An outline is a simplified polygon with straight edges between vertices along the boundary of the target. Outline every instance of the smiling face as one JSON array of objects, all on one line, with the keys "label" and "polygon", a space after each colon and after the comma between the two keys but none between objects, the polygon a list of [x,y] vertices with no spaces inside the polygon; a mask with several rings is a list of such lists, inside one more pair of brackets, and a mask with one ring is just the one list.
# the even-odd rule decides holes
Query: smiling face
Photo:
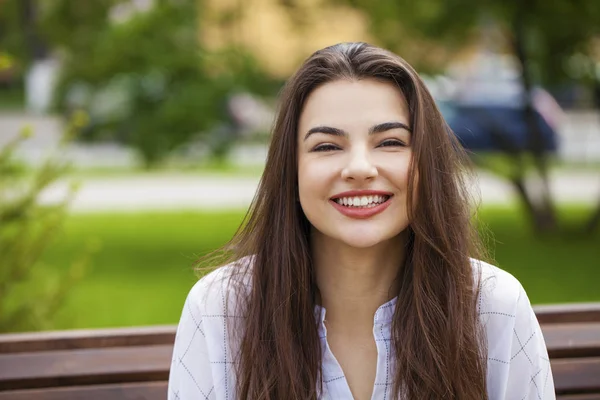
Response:
[{"label": "smiling face", "polygon": [[409,225],[407,206],[407,191],[412,153],[411,146],[410,117],[406,100],[399,89],[390,83],[367,79],[358,81],[340,80],[327,83],[317,88],[308,96],[301,113],[298,125],[298,179],[300,204],[316,235],[322,235],[356,248],[367,248],[398,237]]}]

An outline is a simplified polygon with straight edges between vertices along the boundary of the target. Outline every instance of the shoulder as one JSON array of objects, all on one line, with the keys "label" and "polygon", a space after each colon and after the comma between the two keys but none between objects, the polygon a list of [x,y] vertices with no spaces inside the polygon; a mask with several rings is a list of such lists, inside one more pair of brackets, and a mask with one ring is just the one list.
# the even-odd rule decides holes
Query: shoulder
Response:
[{"label": "shoulder", "polygon": [[236,296],[230,294],[238,294],[236,284],[243,281],[236,278],[244,278],[250,260],[246,257],[229,264],[215,269],[198,280],[188,293],[177,329],[173,350],[172,361],[169,378],[169,398],[189,399],[194,398],[215,399],[230,398],[234,397],[235,379],[234,370],[231,366],[235,348],[230,344],[229,323],[237,320]]},{"label": "shoulder", "polygon": [[487,389],[489,399],[554,399],[553,380],[547,351],[542,331],[528,297],[521,283],[511,274],[497,267],[478,260],[472,260],[476,275],[481,276],[478,303],[479,319],[484,329],[487,351]]},{"label": "shoulder", "polygon": [[[502,340],[511,341],[516,331],[525,331],[529,332],[535,329],[538,324],[526,292],[519,280],[510,273],[490,264],[477,260],[472,261],[475,268],[475,274],[481,277],[480,281],[477,307],[480,321],[487,329],[488,339],[496,342]],[[525,336],[529,337],[530,333]]]},{"label": "shoulder", "polygon": [[247,288],[249,285],[248,266],[252,264],[253,257],[244,257],[232,263],[218,267],[209,272],[196,282],[189,292],[187,300],[191,307],[195,308],[203,315],[221,315],[234,312],[236,303],[236,296],[240,293],[234,289],[242,285]]},{"label": "shoulder", "polygon": [[516,301],[521,295],[524,290],[521,282],[510,273],[496,266],[480,260],[471,259],[471,263],[476,280],[479,282],[480,293],[484,298],[491,302],[507,302]]},{"label": "shoulder", "polygon": [[525,292],[522,285],[517,278],[508,272],[496,266],[480,260],[472,259],[471,262],[474,270],[474,274],[479,283],[479,308],[480,313],[491,312],[498,310],[514,309]]}]

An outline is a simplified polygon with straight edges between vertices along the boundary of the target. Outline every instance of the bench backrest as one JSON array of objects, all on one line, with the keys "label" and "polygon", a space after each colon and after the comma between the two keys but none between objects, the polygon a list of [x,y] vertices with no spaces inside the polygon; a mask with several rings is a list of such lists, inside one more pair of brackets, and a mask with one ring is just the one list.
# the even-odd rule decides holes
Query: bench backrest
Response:
[{"label": "bench backrest", "polygon": [[56,399],[166,399],[167,382],[175,333],[175,326],[89,330],[0,335],[0,400],[11,399],[19,400],[32,399],[45,400]]},{"label": "bench backrest", "polygon": [[[157,326],[152,327],[32,333],[0,335],[0,400],[109,399],[166,399],[167,383],[176,326]],[[564,400],[600,400],[600,303],[534,307],[543,330],[551,361],[558,398]]]},{"label": "bench backrest", "polygon": [[600,400],[600,303],[590,303],[586,304],[570,304],[534,306],[537,318],[541,325],[551,361],[552,368],[557,396],[557,399],[568,400]]}]

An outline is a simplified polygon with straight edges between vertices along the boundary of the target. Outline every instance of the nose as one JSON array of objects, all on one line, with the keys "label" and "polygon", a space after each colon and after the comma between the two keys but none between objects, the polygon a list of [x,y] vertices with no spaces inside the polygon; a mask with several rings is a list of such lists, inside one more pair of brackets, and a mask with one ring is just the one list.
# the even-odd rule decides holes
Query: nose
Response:
[{"label": "nose", "polygon": [[378,171],[376,167],[372,162],[366,149],[355,149],[349,153],[347,162],[342,171],[342,178],[345,180],[355,181],[366,180],[371,180],[378,175]]}]

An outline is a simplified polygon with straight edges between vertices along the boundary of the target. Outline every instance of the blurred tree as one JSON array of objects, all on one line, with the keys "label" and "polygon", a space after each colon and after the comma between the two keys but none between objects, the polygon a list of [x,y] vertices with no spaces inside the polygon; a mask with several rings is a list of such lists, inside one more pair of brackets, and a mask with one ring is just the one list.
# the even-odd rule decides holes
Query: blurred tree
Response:
[{"label": "blurred tree", "polygon": [[[22,133],[0,150],[0,332],[39,330],[51,328],[53,318],[67,296],[69,289],[83,274],[92,249],[82,250],[82,256],[74,261],[69,271],[61,276],[51,273],[40,259],[58,232],[66,216],[66,208],[76,188],[73,188],[65,199],[57,204],[41,205],[38,200],[41,192],[65,173],[67,165],[54,156],[50,156],[43,165],[30,173],[16,160],[14,154],[18,145],[31,134],[25,128]],[[68,132],[65,136],[61,146],[67,143],[72,135]]]},{"label": "blurred tree", "polygon": [[[577,80],[593,87],[596,96],[600,96],[600,73],[598,66],[598,42],[594,48],[594,39],[598,40],[600,33],[600,8],[595,0],[561,0],[550,2],[538,0],[523,0],[480,2],[475,0],[449,0],[441,2],[433,0],[383,0],[376,2],[365,0],[332,0],[333,2],[349,4],[362,10],[368,15],[371,21],[371,31],[383,45],[403,55],[421,71],[440,71],[454,55],[462,50],[469,43],[475,43],[483,28],[494,24],[503,34],[508,50],[516,56],[521,68],[521,83],[526,94],[525,99],[524,116],[529,128],[528,149],[522,152],[509,140],[504,140],[504,151],[513,167],[510,175],[510,179],[531,217],[533,225],[540,233],[558,229],[556,212],[549,188],[547,153],[544,148],[541,131],[535,120],[534,109],[532,105],[532,90],[535,85],[554,85]],[[532,159],[541,183],[541,196],[535,197],[525,178],[529,158]],[[600,202],[598,209],[587,225],[589,231],[597,229],[600,218]],[[600,108],[600,97],[596,103]]]},{"label": "blurred tree", "polygon": [[25,71],[34,59],[45,56],[46,48],[35,28],[35,9],[33,0],[0,0],[0,53],[11,59],[10,83],[14,84],[23,77]]},{"label": "blurred tree", "polygon": [[[206,130],[222,116],[220,109],[224,96],[224,88],[203,70],[203,55],[198,43],[196,26],[197,12],[194,1],[163,1],[149,2],[147,8],[137,9],[135,3],[123,1],[118,3],[114,1],[84,2],[69,0],[59,0],[49,9],[45,23],[46,31],[53,42],[63,50],[63,78],[58,97],[60,108],[67,113],[73,108],[83,107],[89,110],[91,123],[83,133],[90,139],[115,137],[139,150],[147,166],[155,166],[171,150],[195,134]],[[87,92],[87,96],[76,99],[77,90]]]},{"label": "blurred tree", "polygon": [[23,13],[22,8],[23,2],[19,0],[0,0],[0,51],[9,55],[13,58],[18,59],[21,66],[28,55],[25,36],[26,36],[22,17]]},{"label": "blurred tree", "polygon": [[138,149],[147,167],[157,166],[170,151],[194,139],[219,144],[213,151],[224,155],[232,144],[232,140],[212,140],[210,136],[223,135],[224,130],[215,128],[228,119],[226,103],[230,93],[241,90],[249,90],[260,93],[273,86],[250,56],[242,50],[236,51],[209,52],[204,49],[199,39],[200,4],[195,0],[176,1],[172,0],[102,0],[89,3],[73,0],[56,0],[46,5],[44,10],[43,29],[48,39],[60,52],[63,65],[63,73],[57,96],[57,107],[67,115],[72,108],[89,110],[90,124],[82,131],[82,138],[91,140],[116,139]]}]

